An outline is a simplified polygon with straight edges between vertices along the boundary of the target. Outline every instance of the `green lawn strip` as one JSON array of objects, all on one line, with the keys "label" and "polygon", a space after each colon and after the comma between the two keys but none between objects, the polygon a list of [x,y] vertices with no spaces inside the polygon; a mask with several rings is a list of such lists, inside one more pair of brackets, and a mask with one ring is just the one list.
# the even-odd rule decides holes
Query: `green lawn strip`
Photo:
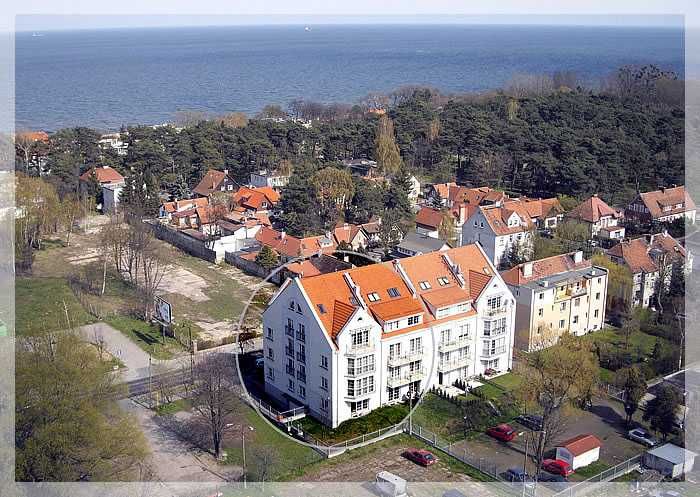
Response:
[{"label": "green lawn strip", "polygon": [[599,376],[601,381],[607,384],[613,384],[615,380],[615,372],[611,370],[604,368],[600,367],[599,370]]},{"label": "green lawn strip", "polygon": [[300,420],[299,424],[305,431],[314,437],[328,444],[333,444],[349,440],[356,437],[371,433],[383,428],[387,428],[401,422],[408,415],[409,409],[406,405],[396,404],[398,405],[387,406],[376,409],[366,415],[359,418],[348,420],[342,423],[335,429],[331,429],[308,416]]},{"label": "green lawn strip", "polygon": [[[634,331],[629,338],[629,349],[633,354],[634,359],[638,362],[651,355],[658,339],[667,343],[666,339],[645,333],[641,331]],[[619,330],[607,326],[606,328],[587,334],[585,338],[594,342],[606,343],[618,346],[624,346],[625,338]],[[643,357],[639,356],[638,351],[642,353]]]},{"label": "green lawn strip", "polygon": [[575,473],[570,476],[571,481],[582,481],[597,475],[603,471],[611,467],[610,465],[603,461],[599,460],[592,463],[587,466],[576,469]]},{"label": "green lawn strip", "polygon": [[173,352],[182,351],[182,346],[173,338],[166,336],[164,341],[160,330],[158,326],[127,316],[112,316],[104,320],[105,322],[123,333],[133,341],[141,348],[153,357],[157,359],[169,359],[173,357]]},{"label": "green lawn strip", "polygon": [[[16,335],[23,335],[60,330],[92,323],[96,321],[83,307],[64,279],[60,278],[17,278],[15,282],[16,322]],[[66,311],[70,322],[69,326],[66,317]]]},{"label": "green lawn strip", "polygon": [[463,434],[460,428],[462,421],[462,412],[460,407],[449,401],[432,393],[429,392],[424,394],[417,408],[413,411],[412,420],[416,424],[437,434],[448,442],[452,442],[463,438]]},{"label": "green lawn strip", "polygon": [[495,384],[508,391],[513,391],[517,389],[522,383],[522,377],[512,372],[487,380],[491,383]]},{"label": "green lawn strip", "polygon": [[[241,421],[244,425],[246,440],[246,461],[249,473],[248,479],[254,482],[257,469],[256,447],[274,448],[274,459],[272,463],[273,468],[267,472],[270,478],[280,481],[285,481],[296,475],[301,475],[306,467],[319,461],[324,458],[313,449],[285,436],[276,428],[272,426],[253,409],[244,404],[241,411]],[[232,447],[225,447],[227,464],[242,465],[243,460],[242,445],[239,443]]]},{"label": "green lawn strip", "polygon": [[484,398],[488,399],[493,400],[500,398],[505,392],[505,390],[498,387],[494,385],[488,383],[484,383],[483,385],[475,389],[483,394]]},{"label": "green lawn strip", "polygon": [[174,414],[178,412],[187,410],[191,408],[191,402],[187,399],[179,399],[168,403],[159,405],[154,409],[157,415],[170,415]]}]

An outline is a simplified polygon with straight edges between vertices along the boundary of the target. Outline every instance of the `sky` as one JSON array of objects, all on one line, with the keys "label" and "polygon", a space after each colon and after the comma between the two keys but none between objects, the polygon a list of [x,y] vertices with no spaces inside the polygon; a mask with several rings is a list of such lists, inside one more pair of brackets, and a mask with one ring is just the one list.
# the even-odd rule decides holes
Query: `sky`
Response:
[{"label": "sky", "polygon": [[696,24],[694,20],[700,18],[700,2],[689,0],[496,0],[485,2],[469,0],[199,0],[121,0],[117,2],[97,2],[93,0],[4,0],[7,4],[0,13],[0,30],[10,31],[15,29],[25,31],[57,29],[99,29],[103,28],[198,25],[364,23],[406,22],[411,23],[506,23],[640,25],[679,25],[683,19],[672,14],[686,15],[686,23]]}]

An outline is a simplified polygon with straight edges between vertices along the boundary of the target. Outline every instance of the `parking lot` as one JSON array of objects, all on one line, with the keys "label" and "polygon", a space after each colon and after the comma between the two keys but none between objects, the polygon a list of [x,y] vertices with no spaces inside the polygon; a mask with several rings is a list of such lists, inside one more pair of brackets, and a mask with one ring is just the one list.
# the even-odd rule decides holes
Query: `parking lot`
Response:
[{"label": "parking lot", "polygon": [[[606,399],[594,399],[592,408],[588,411],[578,411],[575,416],[569,419],[567,424],[562,426],[561,435],[557,436],[555,442],[560,442],[581,434],[592,434],[598,437],[603,444],[600,453],[600,460],[610,466],[620,463],[644,451],[643,446],[626,438],[627,429],[625,425],[622,405]],[[464,451],[472,458],[482,458],[485,465],[497,466],[497,472],[502,473],[513,467],[522,468],[526,460],[525,456],[526,448],[531,455],[532,444],[525,441],[532,438],[527,428],[515,422],[511,424],[520,435],[510,443],[499,442],[484,433],[473,439],[460,441],[451,445],[457,453]],[[534,474],[535,468],[530,456],[528,457],[527,470],[530,474]]]}]

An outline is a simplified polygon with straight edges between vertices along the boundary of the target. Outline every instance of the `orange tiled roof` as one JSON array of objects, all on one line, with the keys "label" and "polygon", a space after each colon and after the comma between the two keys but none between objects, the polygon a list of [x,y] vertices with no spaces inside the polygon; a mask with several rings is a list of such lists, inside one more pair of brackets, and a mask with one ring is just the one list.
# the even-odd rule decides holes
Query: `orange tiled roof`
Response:
[{"label": "orange tiled roof", "polygon": [[450,189],[453,187],[457,187],[456,183],[452,182],[449,183],[433,184],[432,187],[441,199],[448,199],[450,195]]},{"label": "orange tiled roof", "polygon": [[[640,198],[648,209],[653,219],[665,216],[672,215],[696,209],[694,202],[686,190],[684,186],[679,186],[640,194]],[[663,212],[663,207],[671,207],[670,211]],[[681,204],[681,208],[675,206]]]},{"label": "orange tiled roof", "polygon": [[242,206],[249,209],[256,210],[260,209],[263,203],[267,202],[269,208],[273,206],[280,200],[280,194],[270,187],[261,187],[257,188],[241,187],[238,191],[234,193],[232,197],[233,201],[236,206]]},{"label": "orange tiled roof", "polygon": [[561,254],[531,262],[532,266],[532,274],[528,277],[524,276],[523,269],[527,263],[521,264],[501,273],[501,275],[505,282],[512,285],[520,285],[543,278],[570,271],[572,271],[593,266],[589,260],[582,259],[581,263],[575,263],[571,253],[569,254]]},{"label": "orange tiled roof", "polygon": [[223,205],[215,205],[213,206],[207,205],[202,207],[197,207],[196,210],[200,225],[204,225],[214,223],[218,219],[223,219],[227,211],[227,207]]},{"label": "orange tiled roof", "polygon": [[202,179],[192,191],[200,195],[207,196],[215,191],[219,190],[221,183],[226,179],[226,174],[222,171],[211,169],[209,169]]},{"label": "orange tiled roof", "polygon": [[124,177],[119,172],[108,166],[104,166],[100,167],[95,167],[88,170],[80,176],[80,180],[87,181],[94,175],[94,176],[99,184],[110,184],[124,182]]},{"label": "orange tiled roof", "polygon": [[[343,310],[347,313],[347,308],[360,306],[343,275],[348,274],[357,287],[370,313],[383,322],[405,316],[423,314],[423,322],[442,322],[429,313],[422,303],[423,299],[444,306],[452,299],[454,304],[477,298],[495,274],[486,258],[476,245],[467,245],[439,253],[431,253],[389,262],[375,264],[301,279],[300,283],[311,302],[328,335],[333,339],[342,328],[334,316],[338,301],[345,306]],[[454,267],[458,267],[465,279],[463,288],[448,265],[449,260]],[[399,330],[382,336],[393,336],[399,333],[404,333],[426,326],[422,324]],[[420,288],[420,281],[429,281],[430,289]],[[410,288],[399,272],[401,267],[412,288]],[[446,279],[443,286],[438,281],[438,277]],[[471,315],[475,312],[471,309],[464,315]],[[447,320],[456,318],[451,315]]]},{"label": "orange tiled roof", "polygon": [[[540,218],[545,218],[565,212],[557,198],[539,199],[531,199],[524,197],[516,200],[520,202],[530,217],[539,219]],[[505,207],[510,203],[506,202]]]},{"label": "orange tiled roof", "polygon": [[47,133],[43,131],[21,131],[15,134],[17,137],[21,137],[27,140],[35,142],[49,142],[49,137]]},{"label": "orange tiled roof", "polygon": [[[481,210],[485,218],[492,229],[497,235],[504,235],[520,233],[530,230],[533,226],[533,221],[521,203],[517,202],[509,203],[508,207],[503,206],[499,207],[482,207]],[[513,213],[517,214],[521,221],[517,226],[508,226],[508,220]]]},{"label": "orange tiled roof", "polygon": [[680,245],[680,243],[668,234],[661,233],[653,235],[648,240],[645,236],[629,240],[625,240],[607,250],[608,255],[623,260],[633,274],[643,272],[651,273],[658,271],[658,265],[653,256],[652,251],[655,250],[668,254],[672,259],[680,258],[684,258],[686,254],[685,248]]},{"label": "orange tiled roof", "polygon": [[434,229],[438,229],[442,221],[443,213],[439,210],[428,207],[422,207],[419,211],[416,216],[416,224],[419,225]]},{"label": "orange tiled roof", "polygon": [[568,213],[568,217],[592,223],[596,223],[603,217],[619,217],[621,216],[620,212],[611,207],[596,195],[594,195],[580,204]]},{"label": "orange tiled roof", "polygon": [[266,226],[263,226],[256,235],[256,240],[263,245],[266,245],[275,250],[279,253],[289,257],[310,256],[320,252],[325,253],[332,253],[336,248],[336,243],[323,236],[307,237],[302,239],[280,232]]},{"label": "orange tiled roof", "polygon": [[202,207],[207,206],[209,202],[209,198],[203,197],[205,198],[185,199],[181,200],[177,200],[170,202],[165,202],[162,206],[164,210],[168,213],[173,213],[177,211],[194,207]]},{"label": "orange tiled roof", "polygon": [[449,200],[454,203],[465,203],[471,205],[480,205],[484,202],[494,203],[497,202],[501,202],[508,199],[508,197],[504,192],[484,186],[485,187],[469,188],[455,185],[450,187],[449,196]]},{"label": "orange tiled roof", "polygon": [[338,226],[334,229],[333,233],[336,243],[344,242],[350,244],[357,234],[362,228],[357,225],[344,223]]},{"label": "orange tiled roof", "polygon": [[581,455],[596,448],[600,448],[602,446],[602,442],[595,436],[590,434],[582,434],[565,441],[557,446],[561,447],[565,447],[569,452],[575,456]]}]

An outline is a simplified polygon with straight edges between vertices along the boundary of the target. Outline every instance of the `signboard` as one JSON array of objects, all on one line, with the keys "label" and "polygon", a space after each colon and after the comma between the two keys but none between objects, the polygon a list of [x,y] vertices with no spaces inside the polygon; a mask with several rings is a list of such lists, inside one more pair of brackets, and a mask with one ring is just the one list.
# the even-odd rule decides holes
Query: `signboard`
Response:
[{"label": "signboard", "polygon": [[166,325],[170,325],[172,322],[172,309],[171,304],[166,301],[160,297],[156,296],[154,300],[155,314],[156,320]]}]

